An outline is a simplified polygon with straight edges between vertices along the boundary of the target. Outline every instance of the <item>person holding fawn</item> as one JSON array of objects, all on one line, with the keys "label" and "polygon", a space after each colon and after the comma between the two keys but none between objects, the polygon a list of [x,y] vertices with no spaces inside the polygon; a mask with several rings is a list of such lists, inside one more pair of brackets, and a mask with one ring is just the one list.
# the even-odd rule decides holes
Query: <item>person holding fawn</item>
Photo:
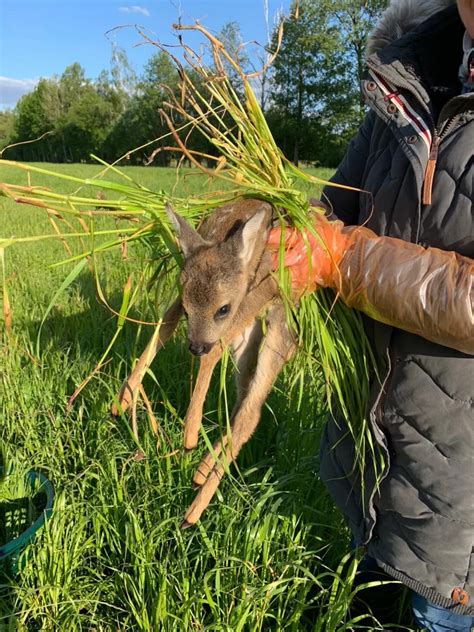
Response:
[{"label": "person holding fawn", "polygon": [[[362,88],[370,110],[332,181],[358,190],[326,186],[322,200],[332,216],[317,221],[326,247],[308,233],[307,239],[288,230],[287,264],[296,291],[312,291],[316,285],[332,287],[347,304],[367,314],[366,325],[379,365],[379,380],[374,375],[373,396],[368,410],[374,438],[385,454],[386,465],[382,480],[377,482],[371,464],[367,464],[364,482],[358,478],[353,443],[337,419],[327,421],[321,447],[321,474],[333,498],[348,520],[355,545],[366,548],[365,565],[380,572],[371,578],[397,579],[412,590],[415,620],[423,629],[468,632],[474,627],[474,462],[474,202],[474,2],[462,0],[392,0],[368,44],[367,75]],[[277,229],[270,234],[270,246],[277,247],[281,234]],[[309,259],[305,248],[308,239],[313,249]]]}]

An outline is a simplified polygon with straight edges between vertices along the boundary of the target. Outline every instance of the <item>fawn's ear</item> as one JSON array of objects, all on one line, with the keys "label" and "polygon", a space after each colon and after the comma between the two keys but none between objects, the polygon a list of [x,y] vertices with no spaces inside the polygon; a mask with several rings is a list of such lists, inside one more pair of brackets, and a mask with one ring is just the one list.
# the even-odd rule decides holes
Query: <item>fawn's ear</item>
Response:
[{"label": "fawn's ear", "polygon": [[255,247],[259,239],[266,239],[267,227],[265,225],[268,214],[266,210],[262,209],[250,218],[243,226],[240,232],[241,244],[239,252],[239,256],[243,264],[247,265],[250,261],[254,253]]},{"label": "fawn's ear", "polygon": [[177,234],[180,247],[185,258],[189,257],[199,248],[209,245],[195,229],[183,218],[177,214],[169,203],[165,207],[166,212]]}]

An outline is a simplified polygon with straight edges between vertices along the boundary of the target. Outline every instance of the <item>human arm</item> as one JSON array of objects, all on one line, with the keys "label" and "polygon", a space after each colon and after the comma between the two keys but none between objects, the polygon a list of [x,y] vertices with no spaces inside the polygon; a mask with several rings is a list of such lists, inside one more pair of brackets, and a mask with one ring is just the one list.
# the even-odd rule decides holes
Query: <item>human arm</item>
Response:
[{"label": "human arm", "polygon": [[[285,264],[289,269],[295,294],[300,294],[314,290],[316,286],[332,287],[348,306],[362,311],[374,319],[421,336],[437,343],[474,356],[474,260],[460,255],[435,248],[428,248],[386,236],[380,237],[367,228],[354,226],[346,227],[340,221],[332,222],[317,214],[315,218],[315,227],[319,237],[308,231],[305,238],[296,229],[287,229],[285,235],[286,247]],[[275,252],[276,265],[279,228],[270,233],[269,248]]]}]

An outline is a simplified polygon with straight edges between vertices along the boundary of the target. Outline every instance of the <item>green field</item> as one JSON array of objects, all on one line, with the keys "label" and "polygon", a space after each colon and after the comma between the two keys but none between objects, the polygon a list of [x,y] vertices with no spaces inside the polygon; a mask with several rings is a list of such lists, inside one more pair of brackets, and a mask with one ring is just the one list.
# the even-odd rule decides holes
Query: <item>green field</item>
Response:
[{"label": "green field", "polygon": [[[144,384],[160,426],[159,446],[143,409],[138,410],[141,446],[147,459],[137,462],[133,457],[137,449],[127,417],[115,419],[109,415],[111,402],[151,332],[146,326],[126,323],[110,358],[68,411],[66,402],[79,384],[90,375],[117,328],[117,319],[97,298],[93,277],[87,270],[55,301],[38,338],[38,330],[46,309],[71,266],[48,267],[67,256],[59,239],[8,248],[5,257],[7,283],[12,304],[13,328],[9,336],[2,325],[0,359],[1,419],[0,434],[9,458],[19,470],[30,466],[45,473],[56,487],[55,514],[30,549],[24,570],[13,579],[3,578],[0,590],[0,630],[137,630],[156,631],[337,630],[362,628],[364,623],[347,624],[351,587],[349,563],[344,566],[340,579],[335,570],[348,549],[348,532],[318,477],[318,443],[324,417],[323,384],[309,385],[300,411],[290,399],[287,380],[282,376],[268,401],[258,432],[241,454],[197,528],[180,531],[182,515],[194,496],[190,481],[208,442],[217,438],[222,417],[218,375],[208,399],[201,447],[186,456],[182,450],[182,422],[189,398],[193,368],[182,332],[158,357]],[[119,252],[108,253],[100,262],[99,277],[110,306],[119,311],[123,286],[130,272],[138,273],[144,257],[138,248],[131,248],[125,261]],[[52,229],[41,210],[0,199],[0,238],[51,233]],[[177,176],[173,169],[128,167],[124,171],[152,189],[172,189]],[[190,170],[179,185],[181,194],[204,192],[209,184]],[[48,166],[83,178],[99,171],[91,165]],[[26,182],[24,175],[1,168],[0,181]],[[32,184],[45,184],[65,191],[63,183],[44,178]],[[153,320],[152,308],[146,302],[139,317]],[[331,172],[319,169],[319,175],[326,178]],[[366,629],[381,629],[366,621]],[[318,190],[307,190],[308,195],[318,196]]]}]

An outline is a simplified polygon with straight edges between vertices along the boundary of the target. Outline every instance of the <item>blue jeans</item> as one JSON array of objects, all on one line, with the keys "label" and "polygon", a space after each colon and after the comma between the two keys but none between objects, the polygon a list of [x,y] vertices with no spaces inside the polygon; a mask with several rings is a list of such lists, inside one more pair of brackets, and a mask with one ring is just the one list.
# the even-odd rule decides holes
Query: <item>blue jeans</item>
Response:
[{"label": "blue jeans", "polygon": [[420,627],[432,632],[471,632],[474,628],[474,617],[466,615],[455,614],[448,609],[443,608],[434,604],[417,594],[413,592],[412,601],[412,608],[416,621]]},{"label": "blue jeans", "polygon": [[[454,614],[451,610],[443,608],[432,603],[416,593],[412,593],[412,609],[417,625],[428,632],[474,632],[474,616]],[[380,623],[389,623],[394,621],[394,616],[397,601],[401,596],[401,585],[392,583],[361,591],[360,596],[370,608]],[[373,581],[388,581],[393,582],[393,578],[386,574],[378,565],[375,559],[365,554],[359,565],[358,573],[356,577],[356,584],[361,584]]]}]

